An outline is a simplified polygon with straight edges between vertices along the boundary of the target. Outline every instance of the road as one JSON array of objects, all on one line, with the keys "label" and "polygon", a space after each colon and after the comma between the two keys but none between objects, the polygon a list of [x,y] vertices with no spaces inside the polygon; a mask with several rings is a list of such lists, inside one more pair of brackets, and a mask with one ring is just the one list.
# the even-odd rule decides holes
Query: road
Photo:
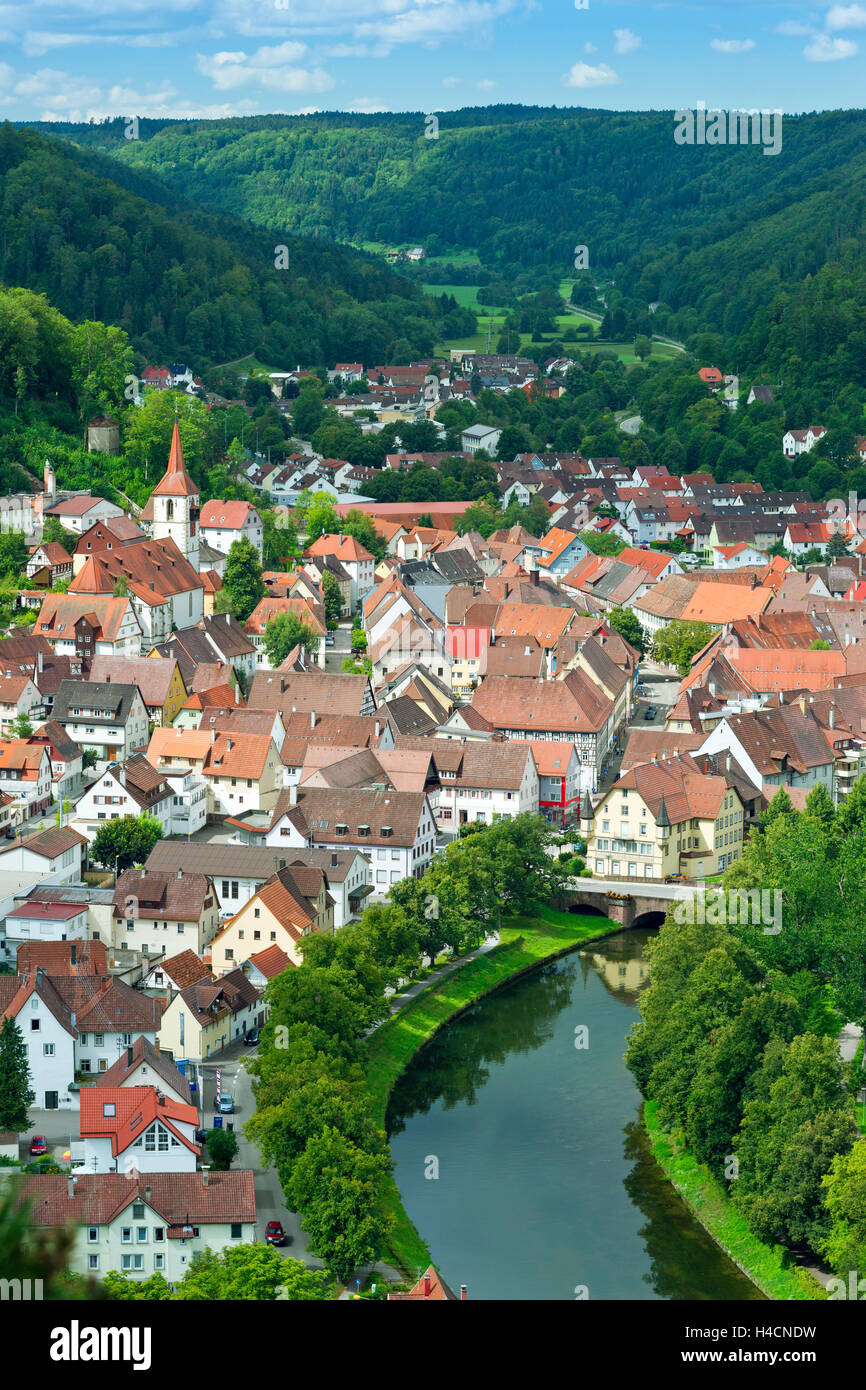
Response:
[{"label": "road", "polygon": [[326,647],[325,658],[325,670],[329,672],[340,672],[342,661],[351,655],[351,622],[341,623],[333,634],[335,644],[331,647]]},{"label": "road", "polygon": [[248,1048],[236,1042],[216,1059],[199,1063],[196,1070],[201,1073],[203,1086],[201,1111],[203,1129],[213,1128],[216,1070],[221,1070],[221,1095],[231,1095],[235,1104],[234,1114],[222,1116],[224,1127],[232,1126],[238,1140],[238,1153],[231,1163],[234,1169],[254,1171],[257,1218],[256,1240],[264,1241],[265,1225],[272,1220],[280,1221],[288,1237],[288,1245],[277,1248],[283,1256],[303,1260],[310,1268],[323,1269],[323,1262],[308,1250],[307,1238],[301,1227],[298,1215],[287,1208],[275,1166],[264,1169],[258,1147],[244,1137],[243,1126],[255,1111],[251,1077],[245,1063],[257,1054],[257,1048]]},{"label": "road", "polygon": [[638,414],[634,414],[619,421],[619,428],[625,433],[631,435],[637,435],[643,418]]}]

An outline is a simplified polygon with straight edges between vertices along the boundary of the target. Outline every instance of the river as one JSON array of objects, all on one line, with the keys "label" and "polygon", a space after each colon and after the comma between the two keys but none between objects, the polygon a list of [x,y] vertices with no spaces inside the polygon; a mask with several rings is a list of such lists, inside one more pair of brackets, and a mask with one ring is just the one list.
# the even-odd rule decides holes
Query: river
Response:
[{"label": "river", "polygon": [[469,1299],[748,1300],[762,1297],[691,1215],[655,1163],[639,1122],[640,1094],[623,1062],[624,1045],[647,974],[642,950],[651,932],[634,930],[608,937],[507,985],[446,1026],[414,1059],[391,1093],[388,1122],[396,1179],[405,1207],[452,1289],[466,1284]]}]

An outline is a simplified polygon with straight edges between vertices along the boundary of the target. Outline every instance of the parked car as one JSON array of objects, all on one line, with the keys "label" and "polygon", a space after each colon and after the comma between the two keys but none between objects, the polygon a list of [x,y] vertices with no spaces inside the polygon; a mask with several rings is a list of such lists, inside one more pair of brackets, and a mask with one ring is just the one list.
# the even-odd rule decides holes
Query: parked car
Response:
[{"label": "parked car", "polygon": [[245,1046],[257,1046],[260,1040],[260,1028],[253,1028],[246,1033],[243,1040]]},{"label": "parked car", "polygon": [[654,721],[657,711],[656,707],[651,705],[646,710],[644,716],[644,721]]},{"label": "parked car", "polygon": [[287,1237],[281,1222],[274,1220],[267,1222],[265,1233],[265,1239],[270,1245],[281,1246],[287,1244]]},{"label": "parked car", "polygon": [[34,1135],[30,1144],[30,1152],[31,1156],[41,1156],[47,1154],[48,1148],[47,1142],[44,1136],[40,1135]]},{"label": "parked car", "polygon": [[222,1094],[218,1102],[215,1097],[214,1104],[214,1108],[218,1113],[225,1114],[233,1114],[235,1110],[233,1096],[226,1094]]},{"label": "parked car", "polygon": [[327,632],[325,639],[325,643],[327,647],[333,647],[335,644],[335,639],[333,633]]},{"label": "parked car", "polygon": [[200,1128],[198,1128],[195,1133],[195,1142],[200,1145],[206,1143],[208,1136],[211,1131]]}]

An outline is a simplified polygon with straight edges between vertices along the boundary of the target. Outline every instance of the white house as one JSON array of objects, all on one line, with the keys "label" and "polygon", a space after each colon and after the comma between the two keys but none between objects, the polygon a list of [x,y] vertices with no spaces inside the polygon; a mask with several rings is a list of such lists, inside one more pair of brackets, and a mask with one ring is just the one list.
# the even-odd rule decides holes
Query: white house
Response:
[{"label": "white house", "polygon": [[24,838],[20,838],[0,849],[0,870],[24,873],[38,873],[54,885],[81,883],[84,853],[87,845],[85,837],[69,827],[44,830]]},{"label": "white house", "polygon": [[52,516],[57,518],[66,530],[81,534],[97,522],[104,521],[125,515],[122,508],[111,502],[99,497],[87,496],[75,496],[57,502],[44,510],[44,517]]},{"label": "white house", "polygon": [[66,679],[61,682],[54,704],[54,719],[82,749],[96,748],[98,762],[126,762],[133,754],[146,748],[148,740],[148,715],[137,686],[111,682],[95,682]]},{"label": "white house", "polygon": [[208,1248],[215,1253],[256,1238],[256,1208],[253,1172],[240,1170],[211,1173],[204,1168],[199,1172],[152,1172],[133,1178],[123,1173],[34,1176],[27,1179],[24,1194],[30,1201],[30,1224],[36,1228],[67,1225],[75,1231],[75,1243],[69,1258],[70,1269],[98,1278],[113,1270],[144,1280],[157,1272],[173,1283],[181,1280],[196,1254]]},{"label": "white house", "polygon": [[171,1173],[194,1172],[201,1151],[194,1140],[199,1118],[196,1107],[168,1097],[154,1085],[125,1087],[101,1085],[82,1088],[80,1108],[80,1132],[83,1152],[81,1170],[88,1173]]},{"label": "white house", "polygon": [[477,423],[461,432],[461,450],[473,454],[483,450],[490,456],[494,456],[498,447],[502,429]]},{"label": "white house", "polygon": [[794,430],[788,430],[783,436],[782,442],[783,454],[788,458],[793,458],[805,452],[809,452],[826,432],[826,427],[820,426],[810,426],[806,429]]},{"label": "white house", "polygon": [[202,506],[199,523],[201,540],[216,550],[227,556],[232,543],[243,538],[247,538],[256,550],[261,561],[263,553],[263,521],[256,508],[247,501],[213,499]]},{"label": "white house", "polygon": [[155,770],[142,755],[136,755],[124,763],[114,762],[95,783],[90,786],[76,804],[71,815],[71,825],[92,843],[103,823],[107,821],[146,813],[158,820],[165,836],[173,833],[174,793],[163,773]]}]

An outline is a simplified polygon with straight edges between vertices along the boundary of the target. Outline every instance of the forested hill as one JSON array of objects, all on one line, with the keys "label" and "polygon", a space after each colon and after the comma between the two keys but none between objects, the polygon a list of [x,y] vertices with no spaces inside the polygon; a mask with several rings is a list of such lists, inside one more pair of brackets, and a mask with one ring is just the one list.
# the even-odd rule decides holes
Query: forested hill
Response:
[{"label": "forested hill", "polygon": [[[288,368],[300,363],[324,363],[346,355],[371,361],[400,353],[429,354],[443,326],[418,287],[367,255],[297,236],[294,222],[282,220],[269,232],[189,200],[148,172],[27,129],[0,125],[0,282],[46,293],[51,302],[72,320],[96,319],[121,326],[147,360],[188,359],[201,367],[258,352],[262,361]],[[288,269],[275,269],[276,245],[287,247]]]},{"label": "forested hill", "polygon": [[[126,166],[153,172],[186,194],[262,225],[290,225],[300,233],[355,241],[419,242],[435,253],[476,250],[488,274],[507,281],[523,270],[565,279],[571,271],[575,244],[588,245],[591,266],[616,282],[607,299],[641,307],[659,300],[655,327],[683,340],[702,328],[717,330],[736,366],[787,373],[792,352],[806,365],[835,351],[866,312],[866,281],[860,267],[866,256],[866,113],[832,112],[784,118],[781,152],[767,157],[761,147],[677,146],[672,112],[620,113],[596,110],[492,107],[439,114],[439,139],[426,139],[423,114],[274,116],[199,122],[140,122],[139,140],[125,140],[122,119],[100,126],[51,126],[53,132],[103,148]],[[830,266],[819,286],[813,278]]]}]

